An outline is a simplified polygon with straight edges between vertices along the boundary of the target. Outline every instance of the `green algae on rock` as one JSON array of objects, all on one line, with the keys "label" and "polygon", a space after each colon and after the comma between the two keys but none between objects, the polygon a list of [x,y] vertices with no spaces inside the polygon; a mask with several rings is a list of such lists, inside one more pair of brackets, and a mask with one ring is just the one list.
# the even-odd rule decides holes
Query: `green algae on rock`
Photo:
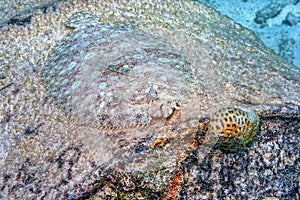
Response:
[{"label": "green algae on rock", "polygon": [[225,151],[230,152],[236,151],[248,143],[256,134],[258,130],[259,122],[259,116],[252,112],[246,112],[242,110],[235,108],[223,108],[212,115],[208,127],[207,138],[208,140],[217,141],[216,147],[220,148]]},{"label": "green algae on rock", "polygon": [[109,24],[99,23],[95,16],[86,12],[75,12],[67,22],[67,26],[77,26],[75,30],[68,35],[54,47],[42,71],[41,76],[47,90],[47,97],[71,120],[77,123],[99,128],[112,129],[151,125],[154,119],[160,119],[165,120],[173,115],[174,111],[187,100],[191,92],[190,84],[191,80],[190,65],[183,54],[161,38],[147,33],[129,24]]}]

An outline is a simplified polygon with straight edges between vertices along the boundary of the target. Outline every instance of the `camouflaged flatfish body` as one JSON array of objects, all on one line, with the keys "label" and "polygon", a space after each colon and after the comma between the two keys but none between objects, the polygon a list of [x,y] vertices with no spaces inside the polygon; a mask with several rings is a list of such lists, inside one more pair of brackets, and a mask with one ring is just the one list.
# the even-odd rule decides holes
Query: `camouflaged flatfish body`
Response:
[{"label": "camouflaged flatfish body", "polygon": [[131,25],[98,23],[94,18],[90,17],[88,22],[80,22],[75,24],[76,28],[63,39],[55,45],[41,73],[41,77],[47,91],[47,98],[56,105],[59,110],[69,119],[81,124],[102,128],[119,128],[148,125],[157,119],[164,120],[171,116],[189,97],[191,93],[191,80],[190,65],[182,53],[175,49],[163,39],[147,33]]}]

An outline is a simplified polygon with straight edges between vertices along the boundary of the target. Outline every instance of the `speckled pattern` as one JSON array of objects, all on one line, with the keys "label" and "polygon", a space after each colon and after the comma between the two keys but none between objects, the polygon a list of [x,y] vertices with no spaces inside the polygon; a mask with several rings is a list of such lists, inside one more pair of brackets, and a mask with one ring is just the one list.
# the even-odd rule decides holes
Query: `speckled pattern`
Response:
[{"label": "speckled pattern", "polygon": [[211,116],[210,121],[208,126],[208,130],[207,137],[210,139],[218,139],[218,144],[216,145],[227,151],[234,151],[240,148],[249,142],[256,134],[258,130],[259,122],[259,118],[256,114],[252,112],[248,112],[235,108],[223,108]]},{"label": "speckled pattern", "polygon": [[[96,2],[91,0],[72,0],[59,3],[54,11],[33,15],[31,23],[26,26],[9,25],[1,29],[0,52],[1,59],[0,78],[1,91],[0,112],[0,165],[1,169],[0,180],[1,189],[0,193],[1,199],[89,199],[99,190],[95,199],[121,199],[126,192],[128,198],[162,199],[171,176],[179,170],[184,174],[183,187],[179,199],[230,199],[262,199],[268,197],[276,197],[285,199],[298,199],[299,149],[299,102],[300,96],[299,77],[299,69],[285,63],[265,47],[251,32],[211,9],[193,1],[178,0],[154,1],[121,1],[109,0]],[[50,90],[41,83],[40,73],[55,44],[70,32],[63,24],[72,13],[79,10],[85,10],[96,15],[107,24],[133,24],[153,38],[165,38],[163,50],[176,49],[177,55],[186,56],[193,69],[192,84],[195,95],[190,98],[188,103],[182,105],[174,123],[157,122],[152,117],[154,124],[146,127],[114,130],[101,130],[71,123],[60,115],[65,109],[50,103],[59,99],[49,95]],[[194,148],[195,133],[185,129],[196,127],[200,119],[205,119],[221,107],[237,107],[245,110],[258,112],[261,117],[260,133],[255,138],[255,142],[248,144],[245,151],[228,154],[201,145],[191,152],[189,147]],[[152,149],[151,144],[158,138],[167,139],[164,146]],[[190,154],[185,165],[178,163],[179,156]],[[52,79],[49,72],[48,77],[43,79],[43,83]],[[137,178],[132,177],[135,172],[142,172]],[[275,107],[276,102],[284,106]],[[48,101],[45,100],[47,91]],[[52,80],[58,81],[57,77]]]},{"label": "speckled pattern", "polygon": [[[131,25],[119,25],[99,23],[94,20],[84,23],[77,23],[77,28],[56,45],[50,55],[41,74],[42,79],[48,92],[47,97],[71,120],[77,123],[100,128],[122,128],[149,125],[155,119],[166,119],[187,100],[192,91],[188,86],[191,81],[190,65],[184,56],[161,38],[146,33]],[[75,13],[71,18],[78,15],[82,20],[82,13]],[[66,24],[76,26],[69,20]]]},{"label": "speckled pattern", "polygon": [[[251,151],[249,148],[245,151],[234,153],[226,153],[220,152],[209,155],[204,159],[198,160],[196,156],[202,152],[198,151],[184,162],[184,187],[181,193],[183,199],[189,199],[190,196],[193,199],[263,199],[299,199],[299,129],[300,121],[290,120],[291,119],[281,120],[276,119],[270,120],[261,119],[261,127],[262,133],[257,135],[257,141],[251,144]],[[195,165],[190,165],[192,161]]]}]

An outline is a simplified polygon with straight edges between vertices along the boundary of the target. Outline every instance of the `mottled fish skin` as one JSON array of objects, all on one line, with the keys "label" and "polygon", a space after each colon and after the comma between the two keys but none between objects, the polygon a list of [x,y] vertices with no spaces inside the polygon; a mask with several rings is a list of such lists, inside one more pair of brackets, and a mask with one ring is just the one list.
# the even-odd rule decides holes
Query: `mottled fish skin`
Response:
[{"label": "mottled fish skin", "polygon": [[218,111],[211,116],[210,121],[208,127],[207,138],[207,142],[211,141],[216,143],[216,147],[218,147],[223,150],[229,152],[233,152],[239,149],[251,141],[253,137],[257,134],[260,120],[259,116],[252,112],[247,112],[240,109],[234,108],[223,108]]},{"label": "mottled fish skin", "polygon": [[72,16],[68,18],[66,22],[64,24],[65,26],[75,28],[79,27],[83,25],[91,24],[95,24],[99,22],[99,17],[86,11],[80,11],[72,14]]},{"label": "mottled fish skin", "polygon": [[100,128],[121,128],[150,125],[155,119],[165,120],[169,117],[184,103],[188,100],[192,92],[191,82],[192,77],[189,63],[181,52],[174,49],[171,45],[161,38],[149,34],[131,25],[119,25],[99,23],[92,20],[91,23],[79,24],[74,31],[70,33],[54,47],[41,73],[41,78],[47,91],[47,98],[56,105],[61,112],[69,119],[77,123]]}]

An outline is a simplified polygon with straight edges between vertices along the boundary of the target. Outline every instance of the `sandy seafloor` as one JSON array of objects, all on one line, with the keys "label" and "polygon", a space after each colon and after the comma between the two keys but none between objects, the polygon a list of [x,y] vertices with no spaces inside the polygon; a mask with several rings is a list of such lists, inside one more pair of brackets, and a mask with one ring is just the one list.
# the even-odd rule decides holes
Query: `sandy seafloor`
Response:
[{"label": "sandy seafloor", "polygon": [[[1,69],[0,73],[1,89],[1,108],[0,162],[3,170],[1,176],[1,197],[5,197],[29,199],[40,197],[47,199],[55,199],[63,194],[71,199],[83,189],[87,189],[95,185],[93,178],[98,175],[97,160],[110,162],[114,152],[110,151],[119,145],[117,142],[122,139],[127,142],[126,138],[110,137],[106,136],[107,132],[84,127],[77,127],[69,122],[50,104],[45,103],[44,97],[46,92],[39,79],[39,73],[51,48],[57,40],[62,39],[67,32],[63,24],[67,17],[75,10],[86,9],[97,13],[97,6],[75,0],[73,5],[68,3],[57,4],[52,1],[38,1],[43,5],[32,10],[28,9],[34,5],[35,1],[19,1],[9,4],[13,1],[4,1],[5,12],[1,12],[4,20],[4,13],[16,16],[20,10],[18,6],[27,9],[25,17],[17,20],[10,21],[10,25],[5,25],[2,29],[5,34],[5,40],[1,40]],[[226,196],[231,199],[250,196],[272,198],[281,197],[300,197],[297,193],[297,172],[299,172],[299,152],[293,152],[299,148],[297,133],[299,134],[299,120],[290,119],[264,122],[265,134],[258,136],[258,142],[254,143],[248,154],[241,154],[226,155],[219,153],[214,154],[202,163],[200,158],[195,162],[191,156],[186,162],[186,187],[181,194],[187,196],[198,195],[203,198]],[[267,50],[250,34],[250,42],[257,41],[253,46],[264,51],[258,53],[252,49],[258,55],[263,55],[260,59],[264,60],[264,56],[273,68],[269,71],[280,78],[281,72],[274,63],[284,67],[283,73],[287,73],[291,78],[284,87],[270,89],[271,93],[275,91],[274,101],[278,101],[276,90],[284,92],[282,100],[287,102],[290,98],[293,103],[299,103],[299,94],[295,94],[291,91],[299,91],[299,87],[294,89],[292,83],[300,83],[295,79],[300,76],[294,72],[299,72],[290,65],[279,59]],[[175,168],[177,155],[171,155],[168,164],[171,172]],[[153,187],[155,193],[161,183],[165,188],[166,180],[157,175],[158,184]],[[249,88],[235,84],[227,87],[236,87],[247,92]],[[221,171],[222,173],[217,184],[213,179]],[[259,7],[258,1],[248,1],[249,4]],[[209,114],[208,106],[204,107],[203,116]],[[240,5],[246,5],[245,1],[240,1]],[[230,176],[236,181],[230,183]],[[13,12],[8,12],[10,4]],[[253,12],[248,20],[253,20]],[[272,43],[276,51],[277,43]],[[295,105],[295,115],[299,114]],[[251,181],[246,186],[243,181]],[[102,190],[112,189],[108,186]],[[291,66],[290,72],[286,66]],[[293,50],[294,56],[298,52]],[[113,174],[111,179],[117,178]],[[290,29],[295,30],[296,25]],[[31,13],[36,13],[32,18]],[[242,34],[247,35],[244,30]],[[263,183],[258,182],[263,179]]]},{"label": "sandy seafloor", "polygon": [[[239,23],[251,30],[264,42],[266,46],[273,50],[288,61],[296,66],[300,67],[300,2],[296,0],[228,0],[195,0],[205,4],[206,5],[211,7],[228,16],[238,23]],[[264,20],[257,22],[255,21],[258,11],[265,10],[273,6],[273,8],[268,11],[269,15],[265,13]]]}]

